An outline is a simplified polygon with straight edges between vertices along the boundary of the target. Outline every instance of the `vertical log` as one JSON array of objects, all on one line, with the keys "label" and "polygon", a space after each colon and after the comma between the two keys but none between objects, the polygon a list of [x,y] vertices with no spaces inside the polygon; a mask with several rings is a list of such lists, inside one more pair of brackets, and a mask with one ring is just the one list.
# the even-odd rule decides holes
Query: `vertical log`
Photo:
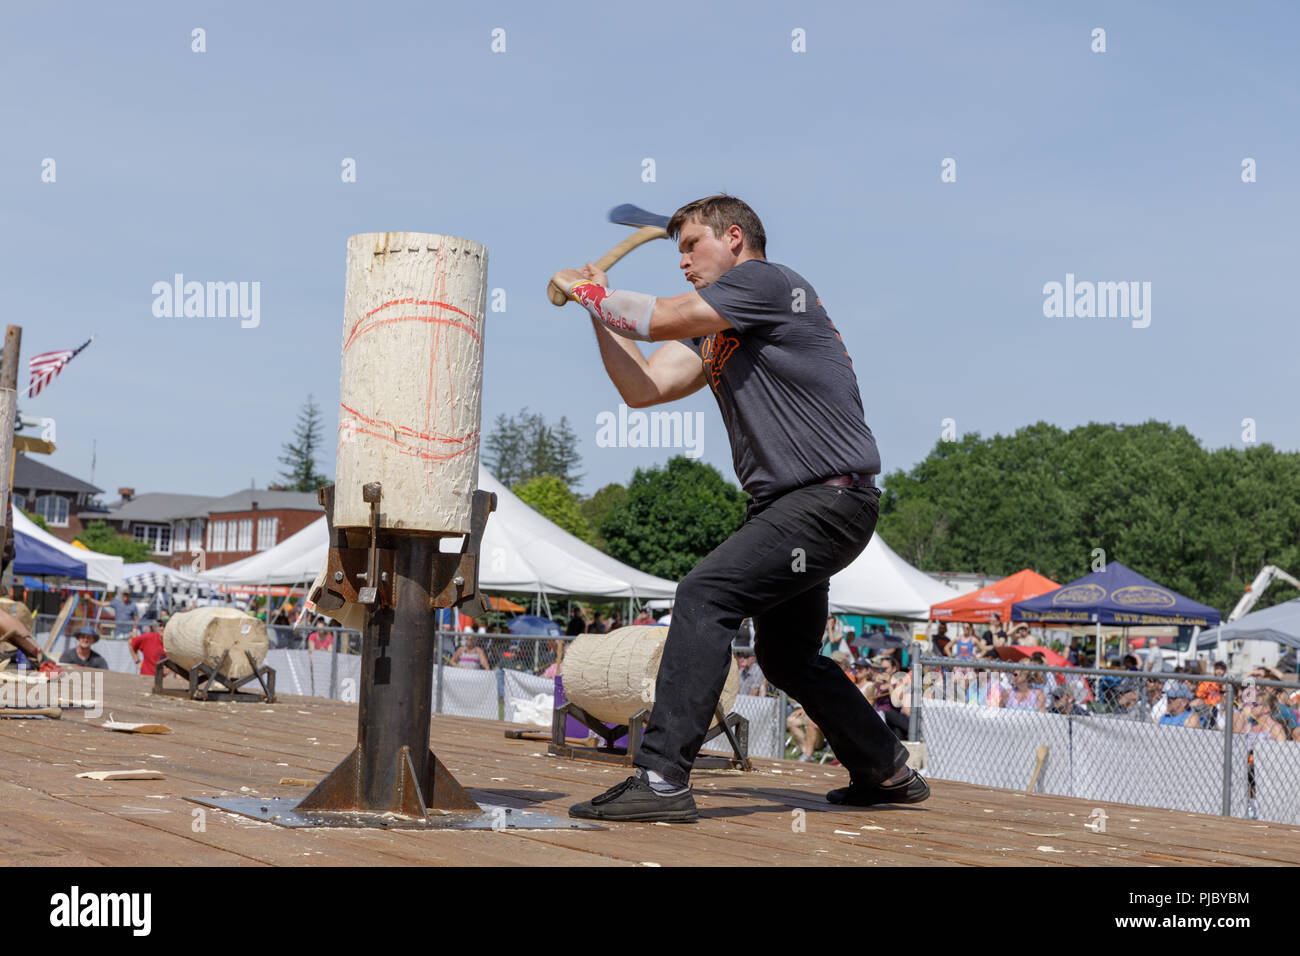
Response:
[{"label": "vertical log", "polygon": [[360,489],[368,482],[382,482],[381,527],[387,530],[457,534],[468,533],[479,460],[484,315],[486,300],[487,249],[467,239],[423,233],[373,233],[352,236],[349,241],[342,355],[334,521],[335,528],[365,528],[371,519]]}]

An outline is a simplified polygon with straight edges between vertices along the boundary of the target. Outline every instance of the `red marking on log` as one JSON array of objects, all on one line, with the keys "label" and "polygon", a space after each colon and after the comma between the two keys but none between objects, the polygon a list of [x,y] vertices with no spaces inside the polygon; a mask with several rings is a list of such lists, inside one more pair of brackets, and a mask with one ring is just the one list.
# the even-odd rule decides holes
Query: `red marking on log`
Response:
[{"label": "red marking on log", "polygon": [[[477,343],[482,344],[473,316],[445,302],[426,300],[403,299],[388,302],[369,312],[354,326],[343,346],[343,352],[347,351],[357,338],[381,326],[399,322],[423,322],[438,325],[454,326],[471,335]],[[471,324],[467,325],[454,319],[444,318],[438,314],[415,314],[378,319],[367,324],[367,320],[382,310],[395,306],[408,304],[431,307],[452,312],[469,320]]]},{"label": "red marking on log", "polygon": [[[463,436],[454,436],[435,433],[432,434],[421,432],[404,425],[399,425],[383,420],[369,417],[352,408],[341,403],[340,408],[370,426],[387,428],[411,439],[426,442],[452,444],[459,444],[476,441],[479,434],[478,429]],[[388,440],[397,440],[391,435],[379,435]]]}]

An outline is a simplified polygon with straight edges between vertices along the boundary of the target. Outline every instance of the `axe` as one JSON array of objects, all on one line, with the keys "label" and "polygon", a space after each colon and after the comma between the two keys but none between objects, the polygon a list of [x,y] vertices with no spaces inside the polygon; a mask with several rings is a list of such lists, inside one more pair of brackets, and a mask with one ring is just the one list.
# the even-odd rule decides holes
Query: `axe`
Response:
[{"label": "axe", "polygon": [[[610,250],[595,263],[596,268],[606,271],[632,250],[648,241],[667,237],[666,226],[670,217],[654,214],[630,204],[624,204],[611,209],[608,220],[618,224],[639,226],[637,231]],[[567,292],[549,281],[547,293],[552,305],[563,306],[568,302]]]}]

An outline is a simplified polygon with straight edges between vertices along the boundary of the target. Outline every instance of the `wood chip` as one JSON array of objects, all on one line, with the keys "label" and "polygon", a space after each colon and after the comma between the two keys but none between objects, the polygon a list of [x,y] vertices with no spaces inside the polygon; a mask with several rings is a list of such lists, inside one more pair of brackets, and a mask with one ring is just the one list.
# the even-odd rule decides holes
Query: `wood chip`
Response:
[{"label": "wood chip", "polygon": [[100,781],[119,780],[157,780],[166,779],[165,775],[159,772],[145,769],[137,770],[116,770],[85,772],[75,775],[79,778],[91,779]]},{"label": "wood chip", "polygon": [[111,719],[100,725],[104,728],[113,731],[129,733],[152,734],[172,734],[172,729],[166,725],[153,723],[133,723],[119,722]]}]

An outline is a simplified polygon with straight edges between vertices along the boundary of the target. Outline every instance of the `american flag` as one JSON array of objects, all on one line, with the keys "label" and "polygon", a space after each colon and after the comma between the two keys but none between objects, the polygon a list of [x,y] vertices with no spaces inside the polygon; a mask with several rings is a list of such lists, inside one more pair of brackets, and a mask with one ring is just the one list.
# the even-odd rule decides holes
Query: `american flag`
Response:
[{"label": "american flag", "polygon": [[32,398],[39,394],[62,370],[73,358],[87,347],[93,341],[93,337],[75,350],[62,350],[43,353],[33,356],[29,361],[29,368],[31,376],[27,397]]}]

